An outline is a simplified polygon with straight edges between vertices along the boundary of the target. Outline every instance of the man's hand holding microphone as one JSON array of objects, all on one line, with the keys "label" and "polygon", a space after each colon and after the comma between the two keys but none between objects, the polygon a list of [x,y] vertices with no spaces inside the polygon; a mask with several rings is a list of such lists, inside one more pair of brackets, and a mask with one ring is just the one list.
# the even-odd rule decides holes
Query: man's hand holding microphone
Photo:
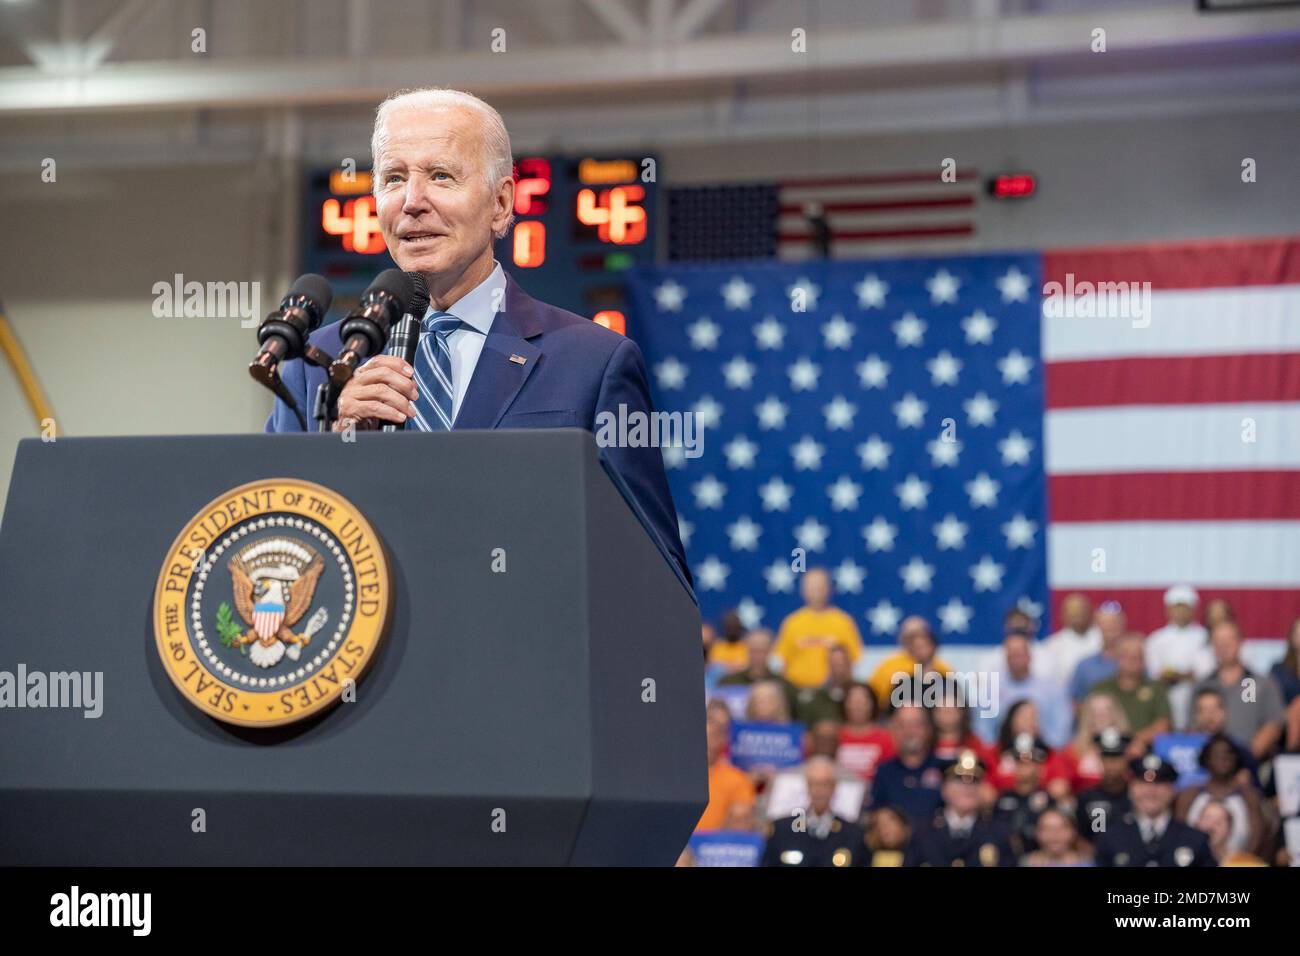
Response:
[{"label": "man's hand holding microphone", "polygon": [[[390,425],[400,430],[416,411],[413,403],[419,395],[412,366],[422,318],[428,304],[428,294],[422,275],[391,269],[380,274],[362,297],[359,307],[342,323],[341,334],[346,346],[330,370],[335,387],[341,386],[337,403],[337,419],[331,428],[337,433],[352,428],[371,430]],[[361,367],[357,367],[368,356],[372,356]]]},{"label": "man's hand holding microphone", "polygon": [[375,430],[385,423],[391,423],[401,426],[415,413],[414,401],[419,397],[412,367],[404,358],[392,355],[376,355],[354,373],[341,392],[338,401],[338,418],[332,429],[337,432],[346,430],[350,425],[359,430]]}]

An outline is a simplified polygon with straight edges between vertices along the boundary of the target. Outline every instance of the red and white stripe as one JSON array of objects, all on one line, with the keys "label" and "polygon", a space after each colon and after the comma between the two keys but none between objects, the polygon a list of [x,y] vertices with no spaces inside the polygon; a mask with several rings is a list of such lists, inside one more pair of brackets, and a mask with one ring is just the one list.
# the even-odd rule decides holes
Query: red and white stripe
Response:
[{"label": "red and white stripe", "polygon": [[278,633],[285,616],[285,610],[282,608],[275,611],[255,610],[253,618],[254,629],[258,636],[264,640],[269,639]]},{"label": "red and white stripe", "polygon": [[[1130,317],[1086,318],[1043,314],[1046,412],[1044,450],[1048,482],[1048,569],[1054,613],[1063,594],[1080,589],[1098,601],[1112,597],[1122,602],[1133,627],[1148,632],[1164,622],[1163,591],[1173,583],[1191,583],[1205,600],[1221,595],[1231,602],[1247,637],[1280,638],[1300,612],[1300,237],[1053,251],[1044,254],[1044,283],[1151,282],[1149,326]],[[1094,548],[1105,550],[1106,571],[1094,571]],[[1253,442],[1242,437],[1253,427]]]},{"label": "red and white stripe", "polygon": [[810,201],[821,205],[830,228],[832,258],[850,258],[881,254],[882,250],[904,242],[909,248],[968,239],[975,233],[975,211],[979,196],[980,180],[976,170],[958,170],[953,183],[942,182],[939,168],[787,180],[779,183],[778,257],[783,260],[802,260],[815,255],[813,235],[804,208]]}]

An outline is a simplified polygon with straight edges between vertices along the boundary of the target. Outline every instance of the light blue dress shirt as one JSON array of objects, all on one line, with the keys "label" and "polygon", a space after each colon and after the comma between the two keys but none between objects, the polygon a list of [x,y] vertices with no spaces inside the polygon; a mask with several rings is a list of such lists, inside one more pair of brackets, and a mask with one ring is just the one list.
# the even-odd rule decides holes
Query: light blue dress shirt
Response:
[{"label": "light blue dress shirt", "polygon": [[[452,414],[453,424],[458,414],[497,311],[505,309],[506,278],[500,263],[494,261],[494,269],[486,279],[444,310],[462,320],[465,324],[447,337],[452,363],[452,383],[454,391]],[[424,317],[433,314],[435,310],[430,306]],[[422,332],[422,336],[432,333]]]}]

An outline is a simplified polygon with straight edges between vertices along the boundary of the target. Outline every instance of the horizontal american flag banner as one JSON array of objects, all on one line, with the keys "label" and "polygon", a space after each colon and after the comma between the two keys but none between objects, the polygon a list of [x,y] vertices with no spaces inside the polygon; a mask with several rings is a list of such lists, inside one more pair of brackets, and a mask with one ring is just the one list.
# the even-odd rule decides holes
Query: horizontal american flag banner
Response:
[{"label": "horizontal american flag banner", "polygon": [[[631,334],[645,350],[657,409],[695,412],[706,436],[702,457],[666,450],[665,460],[706,619],[737,607],[748,625],[774,626],[799,604],[793,552],[832,570],[839,605],[853,614],[868,642],[889,643],[903,614],[925,614],[947,642],[976,644],[1000,641],[1002,616],[1015,604],[1040,614],[1072,589],[1123,601],[1133,627],[1149,631],[1163,623],[1162,591],[1180,581],[1233,602],[1247,636],[1281,637],[1300,605],[1300,239],[1280,239],[1116,249],[859,261],[757,262],[648,268],[633,273]],[[1119,282],[1132,284],[1132,299],[1111,294]]]},{"label": "horizontal american flag banner", "polygon": [[804,260],[817,257],[815,231],[809,219],[810,210],[819,208],[827,223],[830,257],[849,259],[867,255],[884,244],[906,241],[913,250],[933,241],[965,240],[975,235],[975,208],[981,197],[979,173],[972,169],[953,170],[951,182],[944,182],[938,168],[803,178],[778,183],[777,257],[786,260]]},{"label": "horizontal american flag banner", "polygon": [[669,187],[668,192],[668,259],[675,261],[709,261],[768,258],[800,261],[818,257],[818,215],[822,220],[831,259],[852,259],[887,245],[905,242],[913,249],[967,240],[975,234],[975,209],[981,197],[979,173],[972,169],[953,170],[951,182],[942,180],[940,168],[813,177],[763,183]]}]

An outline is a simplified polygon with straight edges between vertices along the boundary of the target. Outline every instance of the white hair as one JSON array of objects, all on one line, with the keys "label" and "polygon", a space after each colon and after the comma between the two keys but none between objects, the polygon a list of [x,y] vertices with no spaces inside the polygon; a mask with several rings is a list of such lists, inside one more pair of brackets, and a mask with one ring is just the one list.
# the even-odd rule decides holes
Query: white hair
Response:
[{"label": "white hair", "polygon": [[806,777],[811,771],[819,769],[830,772],[832,775],[836,775],[836,765],[834,760],[827,756],[822,754],[817,754],[809,757],[805,762],[804,768]]},{"label": "white hair", "polygon": [[[468,92],[446,88],[431,87],[399,90],[388,97],[377,107],[371,142],[371,155],[376,168],[376,175],[372,181],[372,189],[377,193],[379,185],[378,170],[381,154],[388,140],[385,124],[389,116],[397,110],[463,108],[472,111],[479,117],[484,150],[482,165],[484,178],[490,191],[494,191],[502,179],[513,177],[513,156],[508,132],[500,113],[488,103]],[[498,237],[504,235],[513,220],[513,214]]]}]

